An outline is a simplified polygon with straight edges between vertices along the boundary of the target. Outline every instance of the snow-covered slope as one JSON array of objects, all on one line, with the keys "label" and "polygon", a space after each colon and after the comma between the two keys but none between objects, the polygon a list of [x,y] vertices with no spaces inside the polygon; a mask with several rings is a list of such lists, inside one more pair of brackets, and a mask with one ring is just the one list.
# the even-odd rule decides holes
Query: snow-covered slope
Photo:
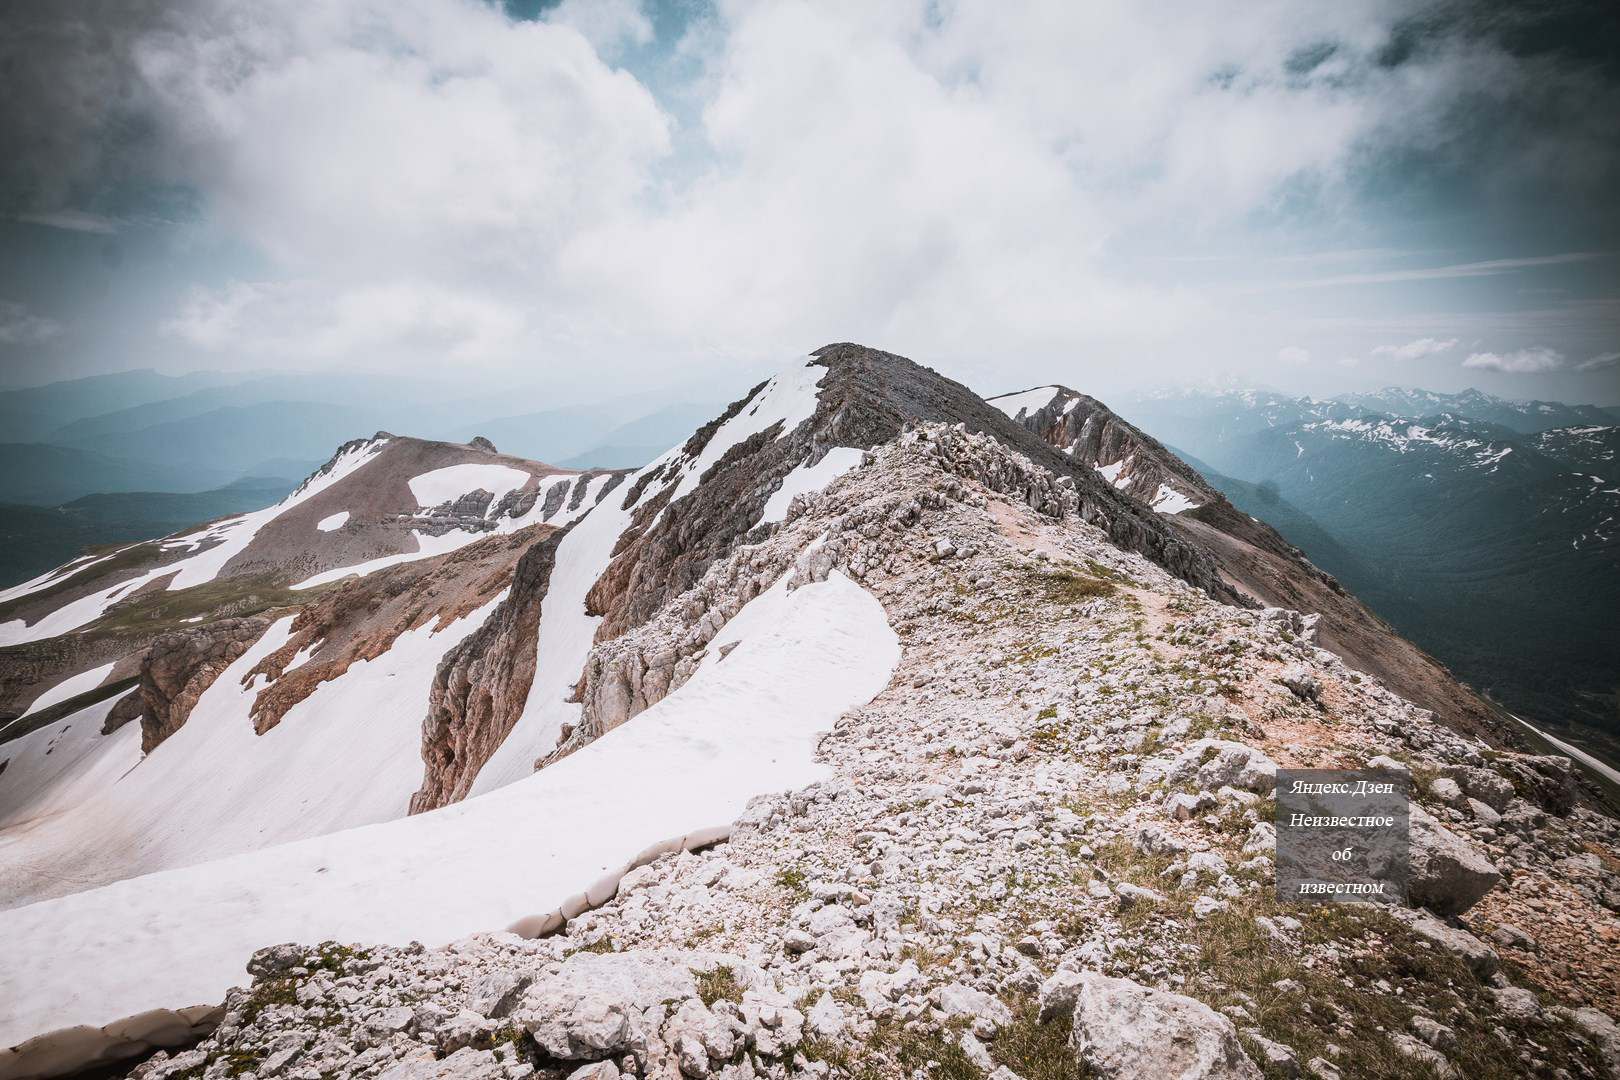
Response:
[{"label": "snow-covered slope", "polygon": [[[120,729],[108,716],[128,703],[109,698],[70,715],[45,714],[38,729],[0,744],[0,909],[128,878],[404,816],[424,782],[424,728],[440,663],[483,624],[508,593],[491,587],[522,553],[532,526],[572,526],[556,544],[532,643],[533,678],[511,731],[496,733],[488,759],[472,761],[474,795],[524,779],[581,717],[576,685],[603,618],[588,610],[587,597],[619,551],[636,509],[622,496],[608,497],[626,475],[562,473],[491,456],[486,450],[381,437],[344,448],[329,467],[278,506],[161,542],[180,555],[48,613],[32,630],[87,619],[144,585],[159,593],[177,580],[215,587],[248,556],[265,565],[267,533],[300,522],[304,548],[274,542],[286,605],[272,626],[236,630],[252,647],[224,654],[204,615],[194,641],[163,646],[182,666],[129,656],[64,678],[36,698],[28,717],[95,687],[140,673],[141,685],[131,698],[143,721]],[[631,479],[665,510],[678,506],[735,446],[795,430],[814,413],[825,368],[801,357],[744,401],[699,445],[678,446]],[[816,491],[859,462],[862,451],[836,447],[785,476],[759,523],[780,522],[794,496]],[[327,571],[299,576],[336,536],[405,526],[411,547],[354,563],[351,542]],[[164,710],[203,662],[200,698]],[[46,597],[64,574],[22,592]],[[522,543],[479,555],[504,535]],[[71,568],[66,576],[96,572],[98,564]],[[337,582],[374,579],[335,592]],[[120,762],[110,777],[101,763]]]},{"label": "snow-covered slope", "polygon": [[[339,679],[322,683],[260,736],[248,716],[259,677],[248,673],[288,641],[293,616],[282,617],[207,689],[182,727],[149,755],[140,754],[139,725],[129,725],[107,738],[123,768],[113,777],[82,767],[60,772],[58,740],[71,736],[96,763],[103,756],[94,748],[108,705],[59,721],[0,749],[9,760],[0,788],[0,907],[103,885],[122,879],[403,816],[421,781],[421,721],[429,684],[441,655],[480,625],[499,598],[440,629],[431,624],[403,633],[376,659],[357,661]],[[41,785],[34,776],[49,769],[56,782]]]},{"label": "snow-covered slope", "polygon": [[0,914],[8,956],[0,972],[0,1046],[71,1024],[99,1025],[150,1008],[217,1001],[241,977],[248,955],[269,941],[326,939],[441,942],[554,909],[658,843],[727,825],[755,794],[804,786],[826,771],[812,760],[815,733],[882,690],[899,658],[899,643],[879,603],[859,586],[838,574],[788,593],[784,583],[751,603],[769,611],[730,655],[629,724],[535,775],[495,793],[427,814],[149,876]]},{"label": "snow-covered slope", "polygon": [[[316,571],[291,577],[302,589],[453,550],[493,531],[509,532],[534,524],[565,525],[594,505],[585,495],[600,494],[615,474],[566,472],[468,447],[381,435],[348,444],[320,471],[276,505],[144,544],[128,546],[87,563],[72,564],[0,593],[0,647],[48,638],[86,627],[105,615],[114,604],[148,590],[179,592],[229,577],[264,573],[284,578],[300,567]],[[72,597],[65,603],[53,599],[59,593]]]}]

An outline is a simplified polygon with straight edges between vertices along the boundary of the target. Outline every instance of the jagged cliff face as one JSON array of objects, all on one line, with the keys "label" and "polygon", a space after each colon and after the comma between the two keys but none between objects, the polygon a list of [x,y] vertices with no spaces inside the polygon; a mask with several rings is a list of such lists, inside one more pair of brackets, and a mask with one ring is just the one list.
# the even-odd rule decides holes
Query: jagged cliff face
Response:
[{"label": "jagged cliff face", "polygon": [[1490,706],[1457,682],[1442,664],[1402,637],[1267,525],[1240,511],[1158,441],[1120,418],[1097,400],[1057,385],[991,399],[1026,429],[1098,473],[1122,493],[1153,509],[1180,535],[1214,559],[1225,582],[1264,605],[1318,614],[1321,642],[1359,668],[1378,676],[1406,697],[1434,711],[1455,729],[1509,745],[1522,745],[1521,737]]},{"label": "jagged cliff face", "polygon": [[1221,497],[1192,469],[1147,435],[1123,420],[1096,399],[1061,386],[1051,386],[988,400],[1044,441],[1082,463],[1095,467],[1114,487],[1155,510],[1168,513],[1180,513],[1214,502]]},{"label": "jagged cliff face", "polygon": [[556,549],[567,532],[556,532],[529,547],[515,565],[509,596],[476,632],[445,655],[435,674],[423,729],[422,748],[424,775],[422,786],[411,798],[410,813],[420,813],[466,798],[478,773],[515,726],[533,684],[541,610],[555,564]]}]

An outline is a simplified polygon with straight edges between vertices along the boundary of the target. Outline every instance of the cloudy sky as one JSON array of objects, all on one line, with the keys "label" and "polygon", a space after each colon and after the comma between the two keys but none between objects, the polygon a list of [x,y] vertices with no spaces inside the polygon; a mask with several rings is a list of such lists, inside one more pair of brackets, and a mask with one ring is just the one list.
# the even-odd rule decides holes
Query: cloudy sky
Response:
[{"label": "cloudy sky", "polygon": [[0,386],[132,368],[388,370],[608,397],[628,388],[736,380],[829,341],[856,340],[906,354],[989,392],[1057,379],[1103,394],[1217,378],[1321,394],[1391,383],[1620,404],[1620,27],[1611,0],[1090,0],[895,0],[644,0],[10,0],[0,20]]}]

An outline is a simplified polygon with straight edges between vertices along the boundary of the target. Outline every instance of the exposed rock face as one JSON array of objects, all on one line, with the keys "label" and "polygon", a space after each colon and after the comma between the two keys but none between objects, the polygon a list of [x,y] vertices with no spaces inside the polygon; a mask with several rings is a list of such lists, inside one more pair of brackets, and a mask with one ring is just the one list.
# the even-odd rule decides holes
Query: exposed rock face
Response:
[{"label": "exposed rock face", "polygon": [[1516,786],[1524,790],[1525,796],[1550,814],[1566,815],[1575,804],[1576,794],[1571,763],[1568,758],[1554,755],[1514,755],[1506,761],[1513,774]]},{"label": "exposed rock face", "polygon": [[1120,418],[1098,400],[1058,385],[1053,401],[1034,412],[1025,412],[1018,421],[1049,444],[1092,467],[1111,467],[1114,487],[1150,504],[1162,489],[1173,491],[1199,506],[1220,498],[1197,473],[1150,436]]},{"label": "exposed rock face", "polygon": [[150,753],[183,725],[199,698],[226,668],[258,641],[272,621],[267,616],[259,615],[242,618],[222,620],[195,628],[167,633],[154,639],[142,664],[140,691],[143,705],[141,720],[143,753]]},{"label": "exposed rock face", "polygon": [[1169,1080],[1260,1080],[1261,1073],[1244,1052],[1232,1022],[1196,999],[1148,987],[1127,979],[1113,978],[1090,972],[1060,971],[1041,988],[1041,1013],[1048,1018],[1072,1010],[1073,1024],[1072,1045],[1081,1059],[1099,1080],[1133,1080],[1147,1076]]},{"label": "exposed rock face", "polygon": [[[385,568],[327,592],[301,609],[292,624],[289,641],[258,663],[251,673],[264,675],[266,684],[256,697],[252,713],[255,731],[260,734],[273,728],[290,709],[309,696],[320,684],[341,676],[352,664],[382,655],[400,635],[430,623],[443,627],[489,602],[512,582],[513,569],[526,549],[550,531],[542,525],[515,532],[493,536],[438,557]],[[306,657],[294,667],[292,662],[302,653]]]},{"label": "exposed rock face", "polygon": [[509,733],[521,713],[534,678],[541,607],[548,590],[557,548],[568,530],[558,530],[530,546],[516,563],[509,597],[501,603],[480,628],[445,656],[436,672],[423,729],[424,782],[411,800],[410,813],[419,813],[458,801],[466,796],[478,772]]},{"label": "exposed rock face", "polygon": [[102,735],[108,735],[119,729],[129,722],[140,718],[144,711],[144,701],[139,684],[117,701],[109,712],[102,728]]},{"label": "exposed rock face", "polygon": [[1468,734],[1482,735],[1499,745],[1522,746],[1520,734],[1500,721],[1496,713],[1469,690],[1459,685],[1445,666],[1402,637],[1270,527],[1239,511],[1191,467],[1158,442],[1094,399],[1059,386],[1054,401],[1020,420],[1021,425],[1090,468],[1120,465],[1115,482],[1130,479],[1121,489],[1129,496],[1151,502],[1162,484],[1201,505],[1182,513],[1159,515],[1174,531],[1212,556],[1227,583],[1271,606],[1320,616],[1318,644],[1343,656],[1350,664],[1381,679],[1403,696],[1436,712],[1450,727]]},{"label": "exposed rock face", "polygon": [[1471,845],[1440,825],[1432,815],[1414,802],[1410,815],[1410,863],[1409,898],[1412,903],[1446,916],[1462,914],[1476,903],[1500,881],[1500,871]]},{"label": "exposed rock face", "polygon": [[113,662],[119,662],[112,678],[123,677],[127,667],[132,675],[138,668],[139,642],[106,637],[88,639],[83,635],[69,634],[37,641],[28,642],[0,649],[0,728],[11,718],[21,715],[41,693],[75,673]]},{"label": "exposed rock face", "polygon": [[[1204,554],[1175,536],[1169,526],[1109,486],[1095,471],[1060,453],[962,385],[894,354],[847,343],[826,346],[812,354],[825,368],[815,414],[791,433],[769,428],[727,450],[695,490],[665,506],[653,498],[638,506],[649,485],[671,477],[702,450],[725,421],[740,412],[759,389],[732,405],[727,413],[696,433],[663,473],[645,476],[626,494],[625,505],[637,511],[613,564],[588,597],[589,610],[604,617],[597,640],[606,641],[647,620],[671,598],[697,583],[708,566],[745,540],[760,519],[765,504],[793,468],[819,460],[832,446],[871,448],[895,439],[907,426],[924,423],[960,424],[965,432],[989,434],[1028,460],[1023,468],[1008,468],[992,480],[1006,490],[1025,479],[1054,486],[1054,490],[1026,492],[1027,500],[1053,514],[1068,513],[1102,529],[1119,545],[1147,556],[1185,580],[1227,600],[1239,599]],[[977,465],[964,461],[965,474],[979,480]]]},{"label": "exposed rock face", "polygon": [[1481,980],[1487,980],[1496,973],[1500,964],[1499,954],[1485,943],[1465,930],[1447,923],[1420,909],[1415,911],[1391,908],[1391,913],[1424,937],[1462,959]]}]

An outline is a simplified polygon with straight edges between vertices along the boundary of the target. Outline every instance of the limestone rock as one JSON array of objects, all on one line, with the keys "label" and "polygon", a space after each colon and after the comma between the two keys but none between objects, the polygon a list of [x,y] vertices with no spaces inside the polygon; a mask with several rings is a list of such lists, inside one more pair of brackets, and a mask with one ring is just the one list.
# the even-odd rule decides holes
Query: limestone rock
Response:
[{"label": "limestone rock", "polygon": [[202,626],[162,634],[153,640],[142,663],[140,690],[143,707],[141,719],[142,753],[150,753],[183,725],[202,694],[230,664],[248,650],[271,624],[266,615],[221,620]]},{"label": "limestone rock", "polygon": [[1497,884],[1501,876],[1496,867],[1473,846],[1440,825],[1433,816],[1414,803],[1410,815],[1410,857],[1409,900],[1414,905],[1426,907],[1440,915],[1451,916],[1464,913]]},{"label": "limestone rock", "polygon": [[1393,908],[1390,913],[1408,925],[1417,933],[1464,960],[1477,977],[1483,980],[1489,979],[1498,969],[1501,960],[1495,950],[1467,931],[1449,924],[1424,911],[1411,911]]},{"label": "limestone rock", "polygon": [[1233,1023],[1194,998],[1154,989],[1129,980],[1080,972],[1060,986],[1042,990],[1043,1012],[1072,994],[1074,1023],[1071,1044],[1084,1064],[1101,1080],[1133,1080],[1144,1076],[1172,1080],[1259,1080],[1261,1072],[1243,1051]]}]

